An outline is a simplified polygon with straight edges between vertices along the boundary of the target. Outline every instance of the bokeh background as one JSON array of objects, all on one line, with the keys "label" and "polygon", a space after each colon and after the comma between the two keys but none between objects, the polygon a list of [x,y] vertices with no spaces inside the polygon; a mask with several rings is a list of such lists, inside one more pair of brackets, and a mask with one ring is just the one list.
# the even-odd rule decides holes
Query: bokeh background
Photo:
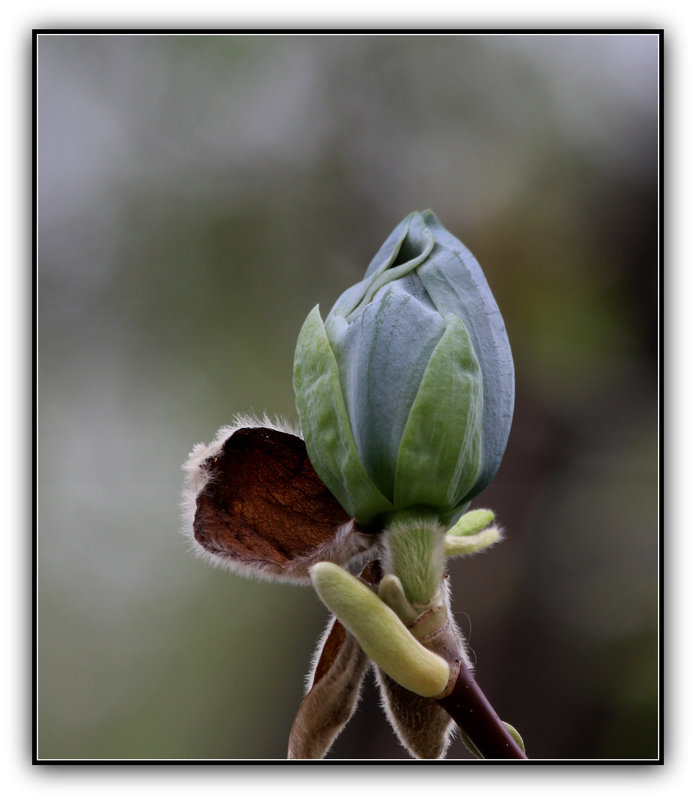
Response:
[{"label": "bokeh background", "polygon": [[[495,482],[473,505],[495,509],[507,540],[488,553],[452,563],[453,608],[470,640],[480,683],[502,717],[519,727],[532,757],[551,759],[653,759],[658,748],[658,216],[659,42],[656,35],[40,35],[37,40],[38,299],[37,730],[41,759],[282,759],[310,657],[327,615],[311,589],[254,582],[212,568],[191,556],[180,523],[181,466],[194,442],[208,440],[239,411],[296,418],[290,373],[296,336],[307,312],[318,302],[325,313],[343,288],[356,281],[387,234],[409,211],[431,207],[481,262],[506,321],[518,375],[516,411],[507,453]],[[335,758],[405,758],[368,680],[359,710],[330,753]],[[447,758],[468,757],[456,741]]]}]

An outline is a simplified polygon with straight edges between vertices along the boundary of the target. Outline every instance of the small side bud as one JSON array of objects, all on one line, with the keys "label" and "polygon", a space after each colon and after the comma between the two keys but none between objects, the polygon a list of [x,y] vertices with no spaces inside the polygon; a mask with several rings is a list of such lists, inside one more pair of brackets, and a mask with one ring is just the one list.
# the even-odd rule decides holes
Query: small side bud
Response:
[{"label": "small side bud", "polygon": [[408,626],[415,622],[419,614],[413,607],[406,597],[401,581],[396,575],[388,574],[381,581],[378,588],[378,593],[380,597],[399,617],[404,624]]},{"label": "small side bud", "polygon": [[521,736],[514,726],[506,722],[502,723],[517,743],[522,751],[526,752],[525,746],[523,740]]},{"label": "small side bud", "polygon": [[494,512],[487,509],[476,509],[463,514],[455,524],[447,531],[447,535],[453,537],[464,537],[473,535],[481,531],[491,525],[495,517]]},{"label": "small side bud", "polygon": [[462,728],[459,728],[460,737],[463,743],[469,752],[477,759],[483,759],[483,757],[478,749]]},{"label": "small side bud", "polygon": [[445,553],[447,557],[471,554],[491,546],[500,540],[502,534],[499,528],[491,524],[494,519],[494,513],[487,509],[477,509],[464,514],[447,532],[445,539]]},{"label": "small side bud", "polygon": [[496,526],[484,530],[479,533],[467,536],[452,536],[448,534],[445,538],[445,555],[448,557],[467,555],[484,549],[493,545],[499,541],[501,537],[501,532]]}]

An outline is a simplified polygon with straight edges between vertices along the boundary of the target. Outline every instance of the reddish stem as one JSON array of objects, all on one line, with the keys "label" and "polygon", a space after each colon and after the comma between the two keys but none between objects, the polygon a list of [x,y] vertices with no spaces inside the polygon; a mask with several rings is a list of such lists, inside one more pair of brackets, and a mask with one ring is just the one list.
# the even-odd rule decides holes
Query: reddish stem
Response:
[{"label": "reddish stem", "polygon": [[476,747],[484,759],[528,759],[524,752],[502,722],[479,686],[474,679],[466,664],[462,662],[457,680],[451,693],[438,701]]}]

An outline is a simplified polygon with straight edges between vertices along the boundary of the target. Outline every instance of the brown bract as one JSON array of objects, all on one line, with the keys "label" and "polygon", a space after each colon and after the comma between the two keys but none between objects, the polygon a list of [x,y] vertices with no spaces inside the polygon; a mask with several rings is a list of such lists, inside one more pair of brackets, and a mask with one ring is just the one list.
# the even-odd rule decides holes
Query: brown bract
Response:
[{"label": "brown bract", "polygon": [[206,555],[242,572],[255,572],[282,580],[308,582],[308,568],[317,561],[326,560],[344,564],[373,544],[375,537],[359,530],[315,472],[302,439],[290,433],[265,427],[243,427],[235,430],[223,442],[195,451],[192,455],[193,464],[188,465],[189,483],[199,488],[196,495],[192,529],[194,540]]}]

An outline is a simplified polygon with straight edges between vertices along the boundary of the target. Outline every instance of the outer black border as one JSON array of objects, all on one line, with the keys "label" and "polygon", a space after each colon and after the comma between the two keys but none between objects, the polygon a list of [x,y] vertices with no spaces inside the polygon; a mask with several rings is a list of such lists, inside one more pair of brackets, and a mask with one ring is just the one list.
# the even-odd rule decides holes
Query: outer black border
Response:
[{"label": "outer black border", "polygon": [[[216,765],[287,765],[296,769],[310,768],[315,765],[414,765],[469,765],[484,767],[490,765],[664,765],[664,485],[664,101],[664,29],[636,28],[486,28],[467,29],[407,27],[363,28],[250,28],[228,29],[202,28],[67,28],[32,29],[32,410],[32,700],[31,705],[32,765],[119,766]],[[659,600],[658,663],[659,667],[658,756],[654,759],[538,759],[506,761],[459,760],[421,761],[382,759],[326,760],[313,762],[261,759],[43,759],[38,756],[37,638],[38,542],[37,496],[38,326],[38,187],[37,146],[38,91],[38,36],[87,35],[299,35],[342,35],[349,34],[372,35],[425,35],[542,34],[609,34],[658,35],[658,83],[659,104],[658,125],[658,318],[658,452],[659,462],[658,505]]]},{"label": "outer black border", "polygon": [[658,344],[658,429],[659,433],[658,452],[659,475],[658,484],[658,524],[659,528],[658,545],[658,600],[659,604],[658,659],[659,670],[658,677],[658,764],[664,764],[665,673],[664,666],[664,588],[665,584],[664,553],[664,368],[665,353],[664,348],[664,311],[664,233],[665,227],[664,196],[665,163],[664,152],[665,130],[665,111],[664,107],[665,89],[664,48],[664,31],[659,31],[658,61],[659,68],[658,85],[659,103],[658,126],[658,276]]},{"label": "outer black border", "polygon": [[37,594],[38,590],[37,571],[37,511],[38,507],[37,486],[37,413],[38,409],[37,394],[38,366],[37,360],[38,342],[37,296],[38,286],[38,249],[37,202],[38,198],[37,177],[37,38],[35,32],[32,41],[32,180],[32,240],[31,244],[32,262],[31,284],[32,296],[32,342],[31,346],[32,360],[32,381],[31,386],[32,408],[32,489],[31,495],[32,507],[32,552],[31,569],[32,591],[32,699],[31,706],[32,720],[31,724],[32,738],[32,764],[37,764],[38,707],[37,690]]}]

